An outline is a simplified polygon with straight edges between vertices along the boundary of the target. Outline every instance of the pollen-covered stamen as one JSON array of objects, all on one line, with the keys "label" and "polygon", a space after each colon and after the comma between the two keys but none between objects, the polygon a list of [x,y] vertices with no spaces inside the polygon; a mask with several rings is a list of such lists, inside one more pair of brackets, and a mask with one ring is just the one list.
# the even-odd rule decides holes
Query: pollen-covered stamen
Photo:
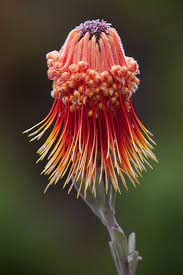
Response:
[{"label": "pollen-covered stamen", "polygon": [[[53,90],[51,93],[52,97],[61,99],[63,104],[67,104],[69,97],[70,99],[70,111],[72,112],[80,108],[83,104],[87,106],[89,110],[88,115],[92,117],[91,106],[91,98],[95,107],[96,108],[101,109],[102,107],[101,96],[103,96],[112,103],[114,108],[119,106],[119,97],[122,97],[125,106],[129,111],[129,100],[131,96],[136,90],[139,84],[139,79],[136,77],[139,72],[137,62],[132,58],[126,58],[127,66],[113,65],[114,61],[112,54],[109,59],[110,60],[104,59],[107,53],[110,54],[110,47],[104,34],[100,41],[102,62],[105,69],[108,68],[108,61],[111,66],[109,70],[105,70],[101,73],[97,72],[96,67],[98,53],[94,54],[95,50],[96,41],[95,37],[92,38],[90,48],[88,48],[87,37],[84,38],[83,55],[84,60],[87,60],[88,52],[89,50],[93,53],[91,62],[93,69],[89,69],[90,65],[85,61],[79,61],[78,64],[70,64],[64,72],[57,69],[59,57],[59,53],[55,51],[49,54],[48,64],[49,68],[48,72],[49,78],[53,79]],[[109,104],[108,102],[106,107],[107,109]],[[51,69],[52,74],[49,73]]]}]

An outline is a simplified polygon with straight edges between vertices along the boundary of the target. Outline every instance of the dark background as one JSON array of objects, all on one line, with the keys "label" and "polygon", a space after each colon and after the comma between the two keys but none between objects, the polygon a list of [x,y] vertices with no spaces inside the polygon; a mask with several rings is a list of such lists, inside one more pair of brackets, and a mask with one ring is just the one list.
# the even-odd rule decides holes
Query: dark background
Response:
[{"label": "dark background", "polygon": [[28,128],[45,116],[51,107],[52,101],[50,96],[51,82],[47,80],[45,54],[50,51],[61,47],[69,31],[84,20],[102,18],[114,24],[121,36],[127,56],[132,56],[139,61],[141,72],[141,83],[140,88],[133,99],[137,113],[146,126],[153,131],[158,145],[155,150],[159,160],[159,165],[154,164],[154,170],[144,174],[139,187],[135,189],[131,188],[129,192],[118,196],[116,208],[119,221],[127,234],[133,231],[137,233],[137,247],[143,257],[143,262],[139,264],[137,275],[159,275],[182,274],[183,220],[182,139],[183,130],[182,125],[183,91],[182,87],[183,75],[183,57],[182,53],[183,43],[182,35],[183,25],[183,18],[181,1],[166,0],[112,1],[89,1],[77,0],[61,1],[56,0],[18,1],[4,1],[0,0],[0,47],[1,51],[0,64],[0,127],[1,131],[0,140],[0,167],[1,171],[0,208],[0,274],[33,274],[37,275],[82,274],[95,275],[108,274],[116,274],[110,255],[108,247],[108,236],[101,224],[81,200],[77,200],[74,192],[68,196],[66,190],[63,191],[61,182],[54,188],[50,188],[45,196],[43,191],[48,182],[47,178],[39,175],[44,164],[35,165],[36,157],[36,149],[40,146],[39,142],[29,144],[26,136],[20,135],[22,131]]}]

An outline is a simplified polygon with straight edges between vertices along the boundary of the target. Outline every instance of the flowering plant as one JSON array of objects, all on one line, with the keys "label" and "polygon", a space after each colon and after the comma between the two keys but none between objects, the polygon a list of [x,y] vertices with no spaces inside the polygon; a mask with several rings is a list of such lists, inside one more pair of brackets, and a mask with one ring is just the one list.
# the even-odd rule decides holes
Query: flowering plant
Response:
[{"label": "flowering plant", "polygon": [[139,259],[138,254],[135,250],[135,234],[130,235],[129,244],[122,230],[116,222],[114,207],[114,193],[121,192],[121,183],[127,191],[126,177],[135,186],[139,183],[138,179],[147,164],[151,167],[147,159],[150,158],[156,161],[156,157],[152,151],[154,142],[151,137],[151,133],[146,129],[137,116],[132,104],[131,97],[136,91],[140,82],[137,77],[140,72],[137,62],[131,57],[126,56],[118,33],[110,24],[102,20],[94,20],[84,22],[70,32],[63,46],[60,51],[54,51],[47,54],[48,72],[48,78],[53,81],[53,88],[51,95],[54,99],[53,105],[48,115],[39,123],[27,130],[32,141],[41,138],[47,131],[51,129],[49,136],[37,152],[40,156],[38,161],[43,159],[47,156],[48,161],[42,173],[49,175],[50,181],[46,189],[51,185],[56,183],[67,174],[63,188],[70,183],[69,193],[75,185],[78,196],[82,197],[107,228],[111,237],[110,247],[119,274],[134,274],[137,262]]}]

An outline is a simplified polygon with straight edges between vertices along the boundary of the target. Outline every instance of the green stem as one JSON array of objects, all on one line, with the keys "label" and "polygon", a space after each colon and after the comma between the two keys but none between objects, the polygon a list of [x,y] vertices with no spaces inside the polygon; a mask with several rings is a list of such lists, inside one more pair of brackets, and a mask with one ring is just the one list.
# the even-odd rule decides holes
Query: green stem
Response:
[{"label": "green stem", "polygon": [[[134,275],[135,273],[138,261],[141,260],[138,253],[135,249],[135,233],[131,233],[128,240],[127,239],[122,229],[119,225],[116,219],[115,214],[115,194],[111,185],[110,184],[108,192],[106,195],[105,188],[105,184],[99,184],[97,187],[97,197],[95,198],[92,192],[92,188],[89,186],[87,193],[87,197],[84,196],[84,189],[80,194],[80,196],[93,212],[101,221],[105,226],[110,236],[110,240],[109,244],[113,260],[117,270],[118,275]],[[78,190],[76,183],[75,185],[76,190]]]},{"label": "green stem", "polygon": [[118,273],[120,275],[129,275],[131,274],[130,269],[130,265],[128,259],[129,252],[128,249],[128,242],[125,235],[123,231],[117,222],[115,217],[115,213],[114,209],[110,203],[109,196],[108,194],[105,194],[105,206],[102,211],[104,224],[106,227],[109,233],[111,240],[109,244],[114,262]]}]

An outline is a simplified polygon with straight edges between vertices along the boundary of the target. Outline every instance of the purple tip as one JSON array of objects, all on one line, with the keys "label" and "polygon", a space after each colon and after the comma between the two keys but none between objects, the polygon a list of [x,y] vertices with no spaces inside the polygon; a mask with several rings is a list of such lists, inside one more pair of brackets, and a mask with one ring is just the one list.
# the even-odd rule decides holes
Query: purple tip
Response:
[{"label": "purple tip", "polygon": [[99,39],[101,32],[103,32],[107,34],[107,29],[111,27],[111,24],[103,20],[98,19],[96,20],[91,20],[85,21],[85,22],[80,24],[80,25],[75,28],[78,29],[81,31],[81,35],[84,36],[88,31],[90,34],[90,38],[94,35]]}]

